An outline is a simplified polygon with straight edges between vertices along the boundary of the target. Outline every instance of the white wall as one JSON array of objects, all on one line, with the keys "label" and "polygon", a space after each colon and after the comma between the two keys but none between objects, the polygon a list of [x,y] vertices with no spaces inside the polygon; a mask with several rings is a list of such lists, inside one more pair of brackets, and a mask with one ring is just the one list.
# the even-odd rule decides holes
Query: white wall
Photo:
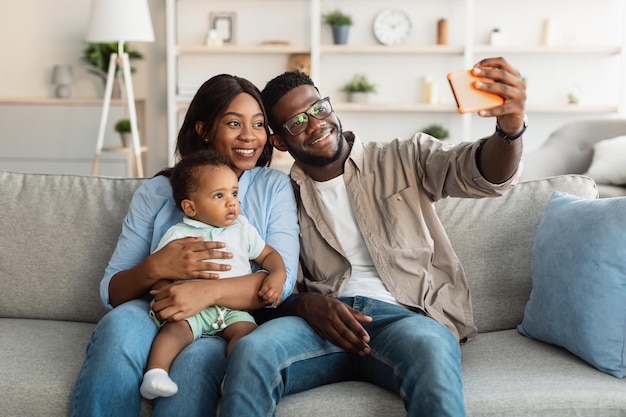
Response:
[{"label": "white wall", "polygon": [[[18,1],[1,0],[0,23],[4,36],[0,37],[1,64],[0,97],[53,97],[53,91],[50,78],[53,65],[61,63],[70,64],[74,67],[75,83],[72,87],[74,97],[102,97],[103,88],[98,78],[88,73],[80,60],[85,42],[90,6],[90,0],[22,0]],[[99,106],[0,105],[0,169],[60,171],[90,175],[100,113]],[[134,63],[137,69],[133,77],[136,97],[146,99],[146,123],[143,130],[148,140],[147,162],[144,171],[148,177],[167,165],[168,157],[166,128],[166,87],[165,0],[149,0],[156,40],[153,44],[132,44],[145,55],[145,59]],[[560,57],[534,57],[506,56],[510,61],[529,77],[529,103],[536,103],[547,82],[562,77],[573,77],[572,73],[555,73],[549,64]],[[512,1],[506,1],[506,8],[501,1],[484,11],[485,25],[512,20],[510,16],[532,12],[533,7],[551,7],[541,11],[541,16],[549,12],[558,21],[558,13],[568,13],[567,21],[586,22],[587,16],[572,17],[568,14],[581,8],[566,9],[537,1],[531,3],[521,2],[519,7]],[[616,115],[566,115],[550,113],[538,113],[531,116],[531,125],[526,140],[528,150],[540,145],[551,129],[575,117],[612,117]],[[116,154],[103,154],[101,164],[104,175],[124,175],[124,164]],[[572,67],[592,78],[598,72],[593,69],[599,65],[591,55],[583,63],[572,57]],[[603,0],[597,3],[603,11],[618,6],[616,13],[620,22],[624,21],[624,5],[618,0]],[[626,96],[623,75],[615,74],[599,81],[615,84],[615,95],[620,90],[622,99]],[[481,121],[473,126],[483,137],[493,129],[493,120]],[[342,114],[344,122],[369,130],[354,114]],[[244,29],[254,34],[254,22],[262,25],[264,21],[260,16]],[[107,129],[107,142],[119,140],[112,129]],[[607,30],[597,31],[597,35],[615,32],[612,24]],[[405,132],[391,132],[400,124],[388,123],[390,134]],[[37,165],[37,161],[46,156],[50,163]],[[110,117],[111,126],[119,114],[118,109]],[[567,0],[557,0],[555,4],[566,4]],[[361,30],[369,30],[369,25],[363,24]],[[445,116],[435,114],[433,121]],[[594,16],[594,24],[603,26]],[[332,5],[343,2],[332,0]],[[479,0],[487,3],[494,0]],[[323,36],[328,35],[324,27]],[[415,129],[423,127],[421,122]],[[259,2],[260,9],[265,2]],[[355,2],[347,2],[353,7]]]},{"label": "white wall", "polygon": [[[103,96],[103,86],[99,78],[86,72],[86,66],[80,61],[87,31],[91,2],[87,0],[22,0],[18,1],[1,0],[0,21],[3,35],[0,39],[1,63],[0,98],[49,98],[55,96],[50,80],[52,68],[55,64],[69,64],[73,66],[75,82],[72,88],[72,97],[96,98]],[[60,171],[90,175],[101,111],[100,106],[16,105],[0,104],[0,169],[28,170],[27,166],[52,153],[56,155],[52,162],[41,166],[42,170],[56,172]],[[152,175],[167,164],[166,125],[165,13],[164,0],[149,0],[156,42],[148,44],[134,43],[132,47],[143,53],[144,59],[132,63],[138,69],[133,76],[135,96],[146,100],[146,126],[142,127],[146,135],[149,148],[146,158],[145,175]],[[124,175],[125,161],[115,154],[102,154],[101,173],[108,175]],[[111,127],[124,113],[119,107],[110,114],[105,144],[116,144],[120,141]],[[50,143],[61,144],[52,149]],[[64,147],[69,142],[73,147]]]}]

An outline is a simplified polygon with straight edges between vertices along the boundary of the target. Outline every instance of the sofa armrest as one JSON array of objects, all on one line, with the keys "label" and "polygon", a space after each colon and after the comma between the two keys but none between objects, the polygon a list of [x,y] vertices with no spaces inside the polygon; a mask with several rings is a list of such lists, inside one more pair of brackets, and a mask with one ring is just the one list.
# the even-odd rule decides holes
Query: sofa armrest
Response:
[{"label": "sofa armrest", "polygon": [[591,164],[593,153],[593,145],[598,141],[626,134],[626,119],[599,119],[597,120],[582,120],[566,124],[554,131],[540,147],[533,151],[524,154],[522,158],[524,169],[520,179],[524,181],[566,174],[584,174]]}]

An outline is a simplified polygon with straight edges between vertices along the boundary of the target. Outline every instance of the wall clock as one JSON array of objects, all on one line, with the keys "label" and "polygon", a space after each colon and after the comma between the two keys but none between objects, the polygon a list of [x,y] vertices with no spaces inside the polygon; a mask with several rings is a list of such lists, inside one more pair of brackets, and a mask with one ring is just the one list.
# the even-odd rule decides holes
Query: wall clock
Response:
[{"label": "wall clock", "polygon": [[387,8],[380,11],[376,16],[373,23],[373,31],[377,41],[384,45],[397,45],[406,42],[412,26],[411,19],[407,13],[399,9]]}]

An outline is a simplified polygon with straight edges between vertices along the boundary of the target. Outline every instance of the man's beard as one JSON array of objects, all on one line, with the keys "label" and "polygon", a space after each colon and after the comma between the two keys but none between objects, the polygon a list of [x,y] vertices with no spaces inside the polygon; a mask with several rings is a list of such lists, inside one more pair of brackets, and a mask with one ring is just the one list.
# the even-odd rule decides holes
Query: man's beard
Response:
[{"label": "man's beard", "polygon": [[342,155],[344,145],[342,124],[340,120],[338,119],[339,126],[337,138],[338,143],[336,151],[331,157],[327,157],[311,155],[305,151],[295,149],[287,142],[284,143],[292,157],[297,161],[304,165],[316,167],[323,167],[337,161]]}]

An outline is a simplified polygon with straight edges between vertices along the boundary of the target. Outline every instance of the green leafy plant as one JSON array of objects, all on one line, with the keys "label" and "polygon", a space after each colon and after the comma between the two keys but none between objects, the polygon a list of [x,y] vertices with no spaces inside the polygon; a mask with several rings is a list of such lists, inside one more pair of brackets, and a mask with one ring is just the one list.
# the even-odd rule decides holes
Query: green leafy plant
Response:
[{"label": "green leafy plant", "polygon": [[[130,121],[127,117],[122,119],[118,120],[114,126],[114,130],[119,133],[130,132],[131,130],[131,126]],[[139,131],[139,127],[137,127],[138,129]]]},{"label": "green leafy plant", "polygon": [[[107,76],[111,53],[118,53],[118,43],[88,43],[86,47],[83,50],[83,54],[81,61],[89,66],[88,71],[89,72],[101,78],[105,83]],[[124,51],[128,53],[130,60],[137,59],[142,59],[143,55],[137,51],[130,48],[124,43]],[[131,73],[136,69],[131,66]],[[116,67],[116,75],[118,69]]]},{"label": "green leafy plant", "polygon": [[323,15],[324,21],[327,24],[331,26],[350,26],[353,24],[352,17],[342,12],[338,9],[334,10],[334,11],[327,13]]},{"label": "green leafy plant", "polygon": [[569,93],[567,96],[568,103],[571,104],[578,104],[579,100],[578,95],[574,93]]},{"label": "green leafy plant", "polygon": [[422,130],[422,133],[425,133],[438,139],[443,140],[449,137],[449,131],[439,124],[431,124]]},{"label": "green leafy plant", "polygon": [[351,81],[350,81],[344,85],[341,91],[348,92],[348,93],[359,92],[376,93],[376,85],[369,80],[365,74],[355,74]]}]

